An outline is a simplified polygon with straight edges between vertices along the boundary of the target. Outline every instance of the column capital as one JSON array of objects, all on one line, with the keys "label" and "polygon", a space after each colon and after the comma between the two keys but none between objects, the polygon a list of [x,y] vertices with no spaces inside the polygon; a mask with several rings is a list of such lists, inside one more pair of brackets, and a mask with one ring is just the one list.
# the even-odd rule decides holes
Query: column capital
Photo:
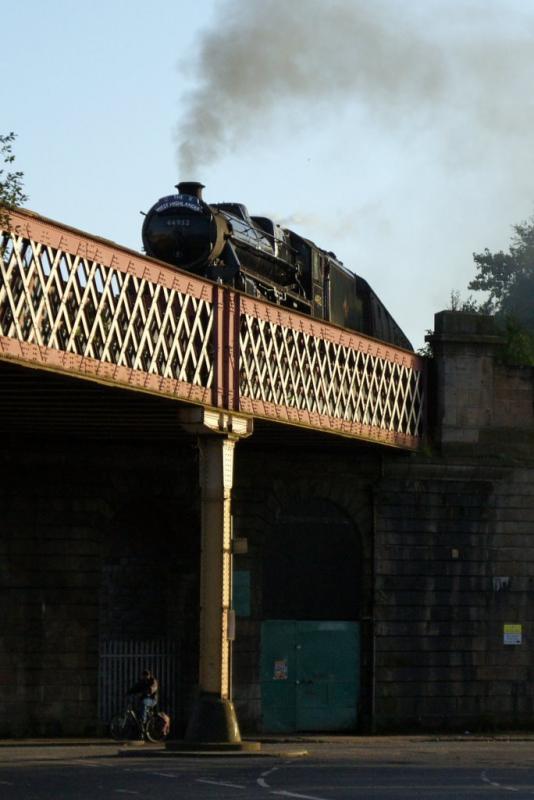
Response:
[{"label": "column capital", "polygon": [[207,409],[200,407],[185,407],[178,409],[178,420],[180,425],[191,434],[202,435],[221,435],[236,440],[250,436],[253,432],[253,419],[231,412],[213,409]]}]

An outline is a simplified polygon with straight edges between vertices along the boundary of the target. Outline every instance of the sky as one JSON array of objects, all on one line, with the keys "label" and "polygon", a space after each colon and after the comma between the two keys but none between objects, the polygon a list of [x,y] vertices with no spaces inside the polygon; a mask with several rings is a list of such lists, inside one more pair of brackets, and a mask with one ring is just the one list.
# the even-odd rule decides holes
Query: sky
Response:
[{"label": "sky", "polygon": [[452,290],[468,297],[467,285],[474,275],[473,251],[508,249],[513,225],[534,215],[534,0],[151,0],[94,0],[90,5],[57,0],[3,2],[1,12],[2,133],[16,132],[14,167],[23,171],[28,208],[51,218],[140,251],[142,216],[159,197],[172,193],[178,180],[201,180],[206,202],[242,201],[252,214],[269,216],[332,252],[370,283],[417,349],[432,326],[435,313],[449,306]]}]

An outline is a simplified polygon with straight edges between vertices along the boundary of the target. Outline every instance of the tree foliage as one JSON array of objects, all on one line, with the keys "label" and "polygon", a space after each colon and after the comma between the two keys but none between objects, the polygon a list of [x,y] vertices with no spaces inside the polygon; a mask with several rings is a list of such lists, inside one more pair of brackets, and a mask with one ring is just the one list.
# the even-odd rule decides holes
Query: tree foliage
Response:
[{"label": "tree foliage", "polygon": [[460,292],[456,290],[451,290],[449,310],[473,313],[481,312],[481,308],[477,301],[470,295],[466,300],[462,300]]},{"label": "tree foliage", "polygon": [[485,304],[488,311],[495,313],[513,314],[519,321],[534,331],[534,217],[532,219],[514,226],[514,232],[508,253],[501,251],[493,254],[486,248],[483,253],[473,254],[478,274],[470,283],[468,288],[478,291],[484,291],[489,294]]},{"label": "tree foliage", "polygon": [[15,156],[12,151],[12,147],[16,136],[13,132],[3,135],[0,134],[0,154],[3,165],[0,169],[0,224],[2,228],[8,227],[9,221],[9,211],[21,205],[28,199],[23,190],[23,173],[20,171],[10,171],[10,165],[15,161]]},{"label": "tree foliage", "polygon": [[506,335],[507,341],[506,356],[507,360],[514,363],[534,365],[534,218],[513,226],[514,233],[508,252],[500,251],[492,254],[487,248],[481,253],[473,253],[477,276],[467,285],[470,290],[485,292],[487,296],[484,301],[475,304],[474,310],[495,315]]}]

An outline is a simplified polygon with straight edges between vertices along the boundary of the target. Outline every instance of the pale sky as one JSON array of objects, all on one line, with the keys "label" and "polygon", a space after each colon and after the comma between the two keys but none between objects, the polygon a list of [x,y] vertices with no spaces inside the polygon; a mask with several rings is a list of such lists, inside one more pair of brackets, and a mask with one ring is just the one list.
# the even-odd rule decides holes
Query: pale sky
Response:
[{"label": "pale sky", "polygon": [[452,289],[467,295],[466,287],[473,274],[472,251],[508,249],[512,225],[534,215],[534,0],[152,0],[94,0],[90,5],[62,0],[1,2],[2,133],[17,132],[15,168],[23,170],[28,209],[135,249],[141,249],[141,210],[145,211],[181,179],[201,180],[206,201],[242,201],[253,214],[269,215],[337,254],[344,264],[367,279],[417,348],[437,311],[448,306]]}]

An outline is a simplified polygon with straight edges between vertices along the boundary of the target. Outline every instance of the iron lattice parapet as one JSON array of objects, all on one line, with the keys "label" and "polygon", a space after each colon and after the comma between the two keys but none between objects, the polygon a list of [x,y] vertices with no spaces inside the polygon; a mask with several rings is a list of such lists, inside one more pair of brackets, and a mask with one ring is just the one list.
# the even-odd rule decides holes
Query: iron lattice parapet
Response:
[{"label": "iron lattice parapet", "polygon": [[422,440],[424,417],[424,360],[414,354],[324,322],[249,297],[118,246],[27,212],[12,212],[10,230],[3,233],[0,266],[0,358],[213,407],[236,411],[262,418],[415,450]]},{"label": "iron lattice parapet", "polygon": [[240,409],[258,416],[274,418],[285,422],[315,427],[345,435],[369,439],[403,447],[417,447],[422,430],[423,390],[423,373],[419,357],[348,331],[281,311],[274,314],[269,306],[263,309],[245,299],[242,306],[252,309],[241,317]]}]

